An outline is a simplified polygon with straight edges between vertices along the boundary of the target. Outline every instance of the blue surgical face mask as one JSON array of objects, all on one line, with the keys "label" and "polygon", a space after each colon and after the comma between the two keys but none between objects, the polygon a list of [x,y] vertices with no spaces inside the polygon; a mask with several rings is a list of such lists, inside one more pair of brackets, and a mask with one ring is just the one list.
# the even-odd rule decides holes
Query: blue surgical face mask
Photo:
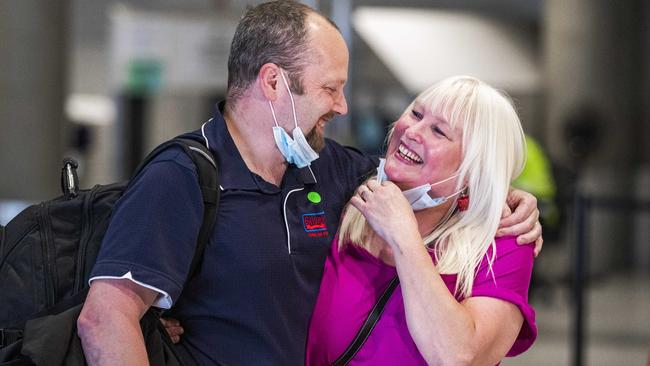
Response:
[{"label": "blue surgical face mask", "polygon": [[[451,195],[439,197],[431,197],[428,193],[433,186],[446,182],[457,177],[459,174],[455,174],[450,177],[440,181],[431,184],[427,183],[411,189],[402,192],[414,211],[417,211],[438,206],[442,204],[452,197],[462,192],[464,188],[459,190]],[[388,179],[384,170],[386,159],[380,159],[380,163],[377,169],[377,181],[380,183]]]},{"label": "blue surgical face mask", "polygon": [[319,156],[311,147],[307,141],[302,131],[298,126],[294,102],[292,94],[283,72],[281,70],[280,74],[290,97],[292,109],[295,128],[292,132],[293,138],[291,138],[285,130],[279,126],[275,115],[273,106],[271,101],[268,101],[275,124],[273,128],[273,132],[276,145],[288,163],[293,164],[300,168],[306,167]]}]

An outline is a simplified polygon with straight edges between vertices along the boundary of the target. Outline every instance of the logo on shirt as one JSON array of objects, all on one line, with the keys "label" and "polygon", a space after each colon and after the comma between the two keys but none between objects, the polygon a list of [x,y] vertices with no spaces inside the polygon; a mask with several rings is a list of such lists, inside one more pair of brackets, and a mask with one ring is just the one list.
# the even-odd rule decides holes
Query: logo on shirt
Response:
[{"label": "logo on shirt", "polygon": [[323,237],[328,235],[324,210],[323,212],[304,214],[302,216],[303,226],[309,237]]},{"label": "logo on shirt", "polygon": [[308,200],[313,203],[316,204],[320,203],[322,199],[320,194],[318,192],[312,191],[307,194],[307,196]]}]

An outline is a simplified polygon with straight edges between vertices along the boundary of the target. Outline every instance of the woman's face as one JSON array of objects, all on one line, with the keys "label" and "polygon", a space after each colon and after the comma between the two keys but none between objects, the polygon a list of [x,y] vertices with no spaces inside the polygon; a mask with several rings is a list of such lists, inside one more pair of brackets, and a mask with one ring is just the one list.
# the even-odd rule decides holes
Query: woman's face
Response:
[{"label": "woman's face", "polygon": [[[396,184],[403,190],[409,189],[428,183],[434,183],[445,179],[455,174],[460,165],[462,152],[462,130],[459,125],[454,128],[439,114],[430,110],[429,106],[416,99],[412,108],[404,113],[395,124],[393,133],[389,142],[386,158],[385,172],[390,180]],[[430,195],[437,196],[452,194],[457,180],[453,179],[432,188]]]}]

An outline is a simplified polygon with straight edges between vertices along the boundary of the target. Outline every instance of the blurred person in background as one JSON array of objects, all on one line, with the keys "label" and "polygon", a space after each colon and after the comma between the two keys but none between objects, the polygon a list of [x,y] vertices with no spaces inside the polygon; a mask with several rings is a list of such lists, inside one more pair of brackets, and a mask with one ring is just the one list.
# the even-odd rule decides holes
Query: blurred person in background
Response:
[{"label": "blurred person in background", "polygon": [[512,186],[526,191],[534,195],[537,199],[540,212],[540,221],[543,225],[545,229],[545,236],[548,241],[548,233],[549,229],[556,231],[560,223],[560,216],[556,201],[557,186],[553,174],[551,160],[538,141],[531,136],[526,135],[527,158],[526,163],[520,175],[513,181]]}]

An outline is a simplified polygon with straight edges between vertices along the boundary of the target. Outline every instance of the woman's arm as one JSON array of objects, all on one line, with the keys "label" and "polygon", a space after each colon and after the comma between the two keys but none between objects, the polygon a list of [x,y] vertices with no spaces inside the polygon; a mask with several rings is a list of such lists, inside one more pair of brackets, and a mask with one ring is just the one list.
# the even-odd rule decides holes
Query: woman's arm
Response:
[{"label": "woman's arm", "polygon": [[411,335],[419,350],[428,363],[439,365],[494,365],[504,357],[515,341],[523,322],[523,316],[514,304],[498,299],[486,297],[472,297],[459,303],[449,291],[436,269],[422,242],[408,242],[403,240],[390,245],[398,246],[400,250],[393,250],[397,270],[402,288],[407,324]]}]

